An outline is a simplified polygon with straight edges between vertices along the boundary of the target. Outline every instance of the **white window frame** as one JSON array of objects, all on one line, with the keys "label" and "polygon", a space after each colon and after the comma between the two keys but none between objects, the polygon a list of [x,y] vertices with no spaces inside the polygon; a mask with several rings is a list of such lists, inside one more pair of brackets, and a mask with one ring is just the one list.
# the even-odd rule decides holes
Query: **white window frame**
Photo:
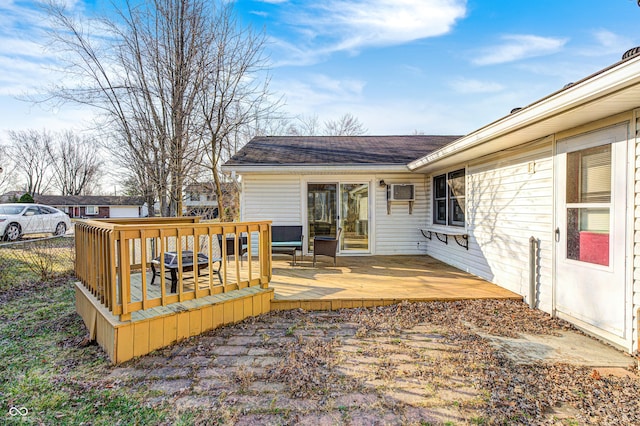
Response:
[{"label": "white window frame", "polygon": [[97,206],[86,206],[85,209],[85,215],[98,215],[99,213],[99,207]]},{"label": "white window frame", "polygon": [[[465,166],[459,168],[449,169],[445,171],[432,175],[431,184],[432,195],[431,199],[432,213],[431,218],[433,226],[452,227],[455,229],[466,228],[466,222],[467,214],[466,210],[467,176],[467,171]],[[452,174],[464,172],[465,191],[463,196],[454,196],[449,183]],[[453,219],[453,202],[458,199],[465,200],[463,212],[464,218],[461,222]],[[436,179],[445,178],[445,192],[444,196],[437,197],[436,184]],[[437,201],[444,201],[445,207],[445,220],[437,220]]]}]

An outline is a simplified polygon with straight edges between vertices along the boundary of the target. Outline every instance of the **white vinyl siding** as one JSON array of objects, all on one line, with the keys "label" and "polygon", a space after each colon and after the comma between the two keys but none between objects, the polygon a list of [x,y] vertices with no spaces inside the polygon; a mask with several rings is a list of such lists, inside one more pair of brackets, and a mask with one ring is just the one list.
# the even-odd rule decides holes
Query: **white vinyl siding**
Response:
[{"label": "white vinyl siding", "polygon": [[303,225],[304,221],[301,198],[303,195],[300,176],[292,175],[261,175],[243,175],[243,189],[241,207],[241,221],[254,221],[271,220],[274,225]]},{"label": "white vinyl siding", "polygon": [[[308,182],[370,182],[370,190],[375,198],[371,200],[369,217],[370,223],[370,240],[371,254],[380,255],[405,254],[426,254],[426,246],[419,232],[426,220],[427,204],[424,175],[407,173],[388,175],[341,175],[337,176],[321,175],[291,175],[243,174],[243,187],[241,199],[241,221],[272,220],[274,225],[303,225],[306,234],[307,230],[306,215],[303,209],[306,204],[306,186]],[[409,213],[409,202],[391,202],[391,214],[387,215],[387,195],[386,188],[379,185],[379,180],[384,180],[388,184],[397,183],[402,184],[411,183],[415,185],[415,198],[412,214]]]},{"label": "white vinyl siding", "polygon": [[427,192],[425,186],[425,176],[417,174],[407,174],[406,176],[402,175],[386,176],[382,175],[376,176],[376,183],[383,179],[387,185],[394,184],[402,184],[411,183],[415,185],[415,198],[411,214],[409,210],[409,202],[391,202],[390,207],[390,214],[387,214],[387,188],[375,185],[376,210],[375,215],[376,219],[373,227],[375,235],[375,255],[415,254],[426,254],[426,245],[419,231],[424,225],[427,219]]},{"label": "white vinyl siding", "polygon": [[[486,162],[477,162],[467,167],[466,207],[466,229],[469,235],[469,251],[461,247],[449,236],[447,245],[434,237],[426,242],[429,254],[450,264],[524,296],[528,296],[529,280],[529,238],[532,236],[540,241],[539,252],[540,260],[538,297],[540,308],[548,312],[552,310],[552,201],[553,197],[552,164],[552,145],[550,140],[520,150],[509,156],[488,157]],[[530,163],[534,168],[534,173],[529,172]]]}]

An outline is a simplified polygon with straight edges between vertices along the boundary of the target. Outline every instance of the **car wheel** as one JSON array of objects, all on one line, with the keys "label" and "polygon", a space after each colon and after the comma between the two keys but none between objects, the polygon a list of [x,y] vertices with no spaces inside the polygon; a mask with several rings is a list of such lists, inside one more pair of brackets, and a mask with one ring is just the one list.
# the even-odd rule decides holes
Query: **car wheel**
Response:
[{"label": "car wheel", "polygon": [[54,232],[55,235],[60,236],[65,234],[66,232],[66,227],[65,223],[61,222],[59,223],[58,223]]},{"label": "car wheel", "polygon": [[21,235],[21,231],[20,226],[16,223],[12,223],[7,226],[7,227],[5,231],[5,236],[6,240],[11,241],[15,241],[19,239]]}]

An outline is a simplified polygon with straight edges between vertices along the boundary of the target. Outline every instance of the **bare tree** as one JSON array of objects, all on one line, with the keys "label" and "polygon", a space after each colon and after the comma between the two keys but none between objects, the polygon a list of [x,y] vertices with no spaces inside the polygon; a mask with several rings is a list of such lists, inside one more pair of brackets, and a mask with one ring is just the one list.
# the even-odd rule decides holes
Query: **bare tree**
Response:
[{"label": "bare tree", "polygon": [[136,174],[136,171],[129,170],[127,175],[120,179],[124,194],[128,196],[139,196],[143,197],[148,208],[148,213],[150,217],[155,217],[155,208],[154,208],[157,198],[154,186],[150,182],[147,175],[143,173],[143,170]]},{"label": "bare tree", "polygon": [[194,168],[206,162],[219,188],[219,165],[240,146],[251,132],[248,128],[269,110],[268,78],[264,77],[265,61],[262,55],[264,36],[241,27],[236,21],[231,2],[200,0],[157,0],[135,4],[127,0],[117,8],[115,18],[102,18],[98,24],[100,37],[92,37],[91,31],[78,22],[61,5],[49,5],[49,11],[58,29],[53,33],[54,47],[65,54],[70,75],[74,76],[73,84],[61,85],[52,91],[53,99],[89,105],[103,111],[113,136],[110,140],[112,150],[120,153],[120,164],[129,170],[129,178],[136,178],[145,188],[153,187],[153,196],[159,199],[163,215],[182,214],[182,189]]},{"label": "bare tree", "polygon": [[4,145],[0,145],[0,195],[6,192],[15,185],[15,164],[12,160],[12,156],[11,151],[9,146]]},{"label": "bare tree", "polygon": [[201,92],[206,66],[211,19],[208,8],[209,3],[204,0],[157,0],[135,4],[128,1],[115,10],[115,17],[101,19],[98,26],[103,37],[94,37],[82,24],[73,20],[70,13],[61,5],[49,5],[49,12],[58,29],[53,34],[54,46],[66,53],[67,70],[77,77],[73,83],[57,87],[51,92],[55,99],[89,105],[103,111],[109,126],[118,137],[116,148],[127,159],[136,175],[142,170],[149,176],[159,195],[163,213],[169,215],[181,214],[182,186],[190,167],[199,156],[201,133],[197,126],[196,98]]},{"label": "bare tree", "polygon": [[9,131],[8,135],[11,145],[9,152],[13,159],[17,172],[23,178],[25,185],[24,190],[30,194],[40,194],[44,193],[49,189],[50,183],[49,174],[51,165],[49,156],[47,152],[47,148],[51,143],[52,137],[51,133],[45,130],[40,131],[32,129],[31,130],[13,131]]},{"label": "bare tree", "polygon": [[359,120],[350,113],[346,113],[336,120],[329,120],[324,122],[324,134],[328,136],[356,136],[365,134],[367,130]]},{"label": "bare tree", "polygon": [[292,136],[305,136],[320,135],[320,126],[319,117],[315,114],[307,116],[303,115],[296,118],[295,122],[288,125],[286,129],[286,134]]},{"label": "bare tree", "polygon": [[366,134],[367,130],[359,120],[350,113],[347,113],[336,120],[327,120],[322,127],[319,118],[317,114],[307,115],[301,115],[295,118],[293,122],[288,118],[272,120],[270,124],[265,126],[262,134],[271,135],[283,134],[289,136],[356,136]]},{"label": "bare tree", "polygon": [[53,186],[63,195],[88,195],[93,193],[98,189],[102,175],[102,162],[96,152],[96,143],[94,139],[79,136],[70,131],[53,134],[53,136],[45,147],[50,158],[53,178]]},{"label": "bare tree", "polygon": [[215,18],[209,38],[203,86],[199,100],[204,126],[203,138],[206,143],[206,151],[207,165],[214,180],[219,206],[220,217],[227,221],[233,218],[224,214],[230,210],[224,204],[229,197],[223,195],[223,184],[220,172],[220,165],[233,154],[256,133],[256,124],[273,115],[278,109],[279,101],[272,102],[268,88],[269,78],[259,79],[266,74],[266,59],[263,55],[265,36],[250,29],[241,27],[237,21],[231,2],[220,2],[216,8]]}]

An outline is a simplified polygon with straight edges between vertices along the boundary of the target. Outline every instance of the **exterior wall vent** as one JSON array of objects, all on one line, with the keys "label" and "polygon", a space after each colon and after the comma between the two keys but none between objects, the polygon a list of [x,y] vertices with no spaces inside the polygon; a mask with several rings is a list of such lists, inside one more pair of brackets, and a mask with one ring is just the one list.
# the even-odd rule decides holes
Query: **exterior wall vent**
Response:
[{"label": "exterior wall vent", "polygon": [[636,55],[640,54],[640,46],[638,46],[628,50],[623,54],[622,59],[623,60],[633,57],[638,56]]}]

